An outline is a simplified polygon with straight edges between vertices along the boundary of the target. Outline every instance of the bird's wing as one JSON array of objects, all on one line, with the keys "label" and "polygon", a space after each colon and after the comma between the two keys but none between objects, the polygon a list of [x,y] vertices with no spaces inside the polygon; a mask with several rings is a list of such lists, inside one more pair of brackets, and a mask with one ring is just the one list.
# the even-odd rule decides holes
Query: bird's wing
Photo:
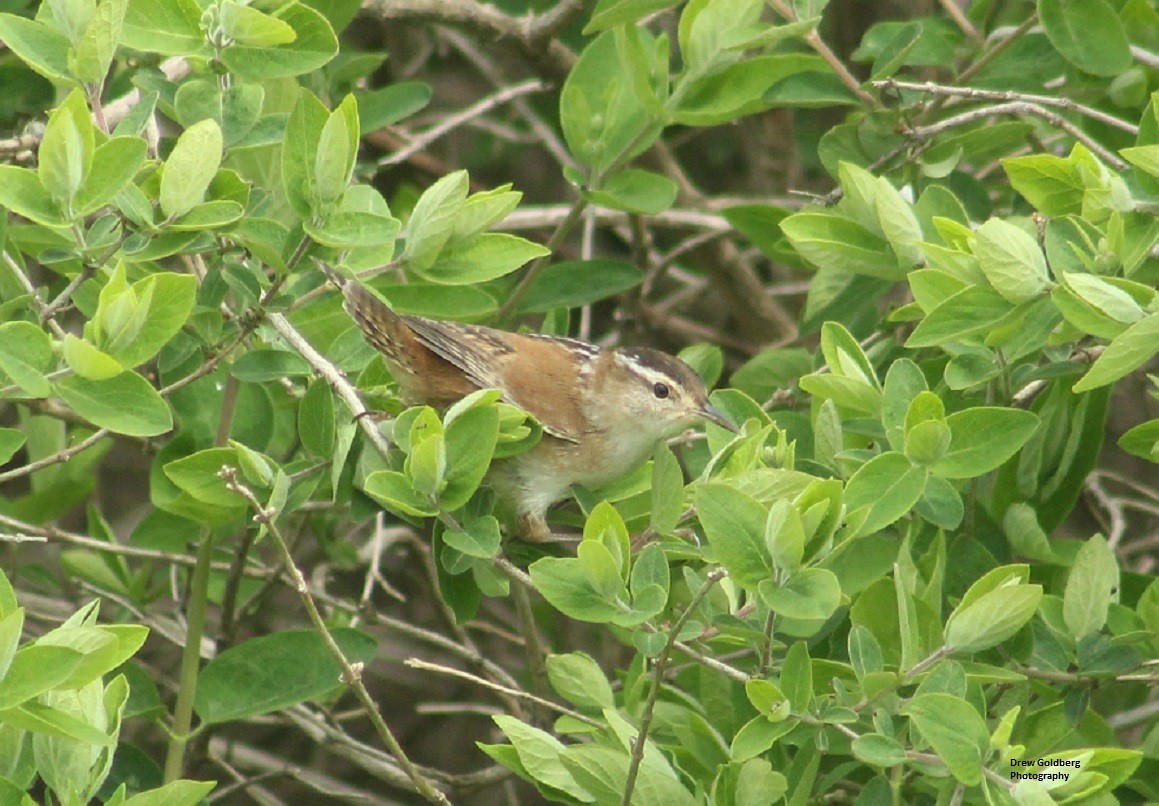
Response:
[{"label": "bird's wing", "polygon": [[404,318],[424,346],[465,373],[471,382],[482,388],[497,388],[502,392],[504,400],[529,412],[538,420],[547,434],[577,443],[588,425],[575,401],[565,392],[575,387],[573,362],[566,360],[566,348],[553,344],[553,340],[515,334],[480,326],[408,316]]}]

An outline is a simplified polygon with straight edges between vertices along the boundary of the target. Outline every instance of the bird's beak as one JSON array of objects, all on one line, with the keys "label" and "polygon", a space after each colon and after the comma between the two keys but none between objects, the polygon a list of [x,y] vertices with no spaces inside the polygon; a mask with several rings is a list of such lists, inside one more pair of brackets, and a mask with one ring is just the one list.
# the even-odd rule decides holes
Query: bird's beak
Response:
[{"label": "bird's beak", "polygon": [[710,422],[714,423],[734,433],[739,433],[739,429],[732,419],[721,410],[710,403],[706,402],[699,411],[699,415]]}]

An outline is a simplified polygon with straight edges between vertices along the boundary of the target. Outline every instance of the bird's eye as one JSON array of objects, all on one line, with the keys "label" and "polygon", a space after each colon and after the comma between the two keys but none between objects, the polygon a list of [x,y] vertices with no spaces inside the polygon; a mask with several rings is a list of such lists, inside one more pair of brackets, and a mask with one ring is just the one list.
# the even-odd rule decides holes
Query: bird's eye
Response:
[{"label": "bird's eye", "polygon": [[668,397],[670,393],[669,387],[665,384],[661,382],[656,382],[653,386],[654,395],[659,399],[664,399]]}]

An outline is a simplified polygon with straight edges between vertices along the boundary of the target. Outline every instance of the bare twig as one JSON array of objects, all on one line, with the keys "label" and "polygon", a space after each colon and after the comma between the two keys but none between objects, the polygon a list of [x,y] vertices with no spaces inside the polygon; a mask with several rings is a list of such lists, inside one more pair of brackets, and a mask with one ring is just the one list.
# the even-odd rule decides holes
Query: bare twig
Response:
[{"label": "bare twig", "polygon": [[467,122],[513,99],[545,90],[548,86],[539,80],[532,79],[504,88],[457,113],[443,118],[439,123],[413,139],[410,144],[377,161],[380,168],[403,163],[414,154],[422,151],[438,139]]},{"label": "bare twig", "polygon": [[229,489],[243,498],[255,512],[255,519],[266,527],[282,559],[285,569],[292,579],[310,620],[331,655],[342,668],[342,680],[351,688],[379,737],[402,768],[418,793],[432,803],[451,804],[445,795],[434,786],[411,761],[385,722],[376,704],[362,681],[362,664],[350,662],[335,640],[319,611],[305,579],[298,568],[276,522],[277,512],[264,506],[249,488],[239,482],[236,469],[224,466],[220,474]]},{"label": "bare twig", "polygon": [[883,81],[872,82],[874,87],[881,90],[907,90],[927,93],[936,96],[981,100],[1028,103],[1044,107],[1055,107],[1076,112],[1090,118],[1133,135],[1138,135],[1138,126],[1097,109],[1076,102],[1069,98],[1057,96],[950,86],[930,82],[918,83],[888,79]]},{"label": "bare twig", "polygon": [[556,10],[540,16],[530,15],[521,19],[505,15],[497,7],[472,0],[364,0],[361,10],[373,14],[382,20],[425,21],[464,28],[484,42],[513,43],[543,72],[552,79],[562,80],[576,61],[576,56],[558,39],[550,36],[559,24],[565,23],[581,4],[573,0],[560,4]]},{"label": "bare twig", "polygon": [[518,698],[567,716],[593,726],[602,727],[603,723],[576,711],[526,691],[498,684],[462,670],[409,657],[404,663],[409,667],[426,671],[431,671],[470,681],[478,685],[509,697]]},{"label": "bare twig", "polygon": [[307,361],[321,377],[325,379],[354,416],[368,439],[377,451],[385,457],[389,454],[390,446],[371,418],[366,416],[369,412],[356,391],[340,370],[317,351],[293,326],[283,314],[275,312],[268,314],[268,320],[287,343]]},{"label": "bare twig", "polygon": [[632,795],[643,758],[649,729],[654,713],[661,682],[663,678],[673,649],[677,643],[677,637],[699,604],[717,582],[727,576],[727,571],[723,568],[719,567],[708,572],[704,581],[674,625],[669,629],[666,643],[653,665],[653,675],[649,695],[642,714],[639,728],[631,752],[631,758],[620,806],[630,806]]}]

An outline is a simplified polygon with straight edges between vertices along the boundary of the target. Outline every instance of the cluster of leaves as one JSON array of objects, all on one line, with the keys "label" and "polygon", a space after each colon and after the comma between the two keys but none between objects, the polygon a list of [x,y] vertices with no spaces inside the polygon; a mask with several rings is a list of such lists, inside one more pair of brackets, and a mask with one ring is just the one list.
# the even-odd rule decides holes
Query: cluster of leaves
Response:
[{"label": "cluster of leaves", "polygon": [[7,577],[0,571],[0,772],[0,791],[7,803],[32,802],[25,793],[38,775],[47,789],[60,803],[88,803],[99,794],[103,803],[134,806],[169,804],[197,804],[215,785],[211,782],[177,781],[127,797],[127,784],[107,785],[124,719],[158,712],[161,708],[156,686],[135,667],[126,667],[136,678],[131,697],[129,679],[123,671],[104,684],[103,678],[139,651],[150,631],[144,626],[129,624],[98,625],[99,603],[84,606],[57,627],[20,646],[25,614]]},{"label": "cluster of leaves", "polygon": [[[401,312],[480,321],[546,313],[545,330],[567,332],[570,308],[657,289],[649,258],[542,262],[549,249],[497,228],[522,201],[509,184],[473,193],[466,170],[449,171],[423,191],[387,197],[361,178],[364,138],[421,110],[432,90],[418,81],[364,89],[384,55],[337,49],[360,4],[351,0],[244,3],[237,0],[46,0],[32,15],[0,14],[0,35],[17,63],[60,90],[36,146],[36,167],[1,165],[0,392],[19,427],[0,429],[1,482],[26,480],[0,503],[8,528],[70,540],[51,524],[85,502],[89,534],[58,559],[70,575],[146,614],[169,594],[158,559],[191,566],[182,669],[171,713],[147,673],[127,662],[146,640],[143,626],[97,626],[95,605],[21,647],[24,613],[0,575],[0,787],[18,796],[38,777],[61,802],[195,802],[207,786],[180,781],[194,713],[203,732],[339,694],[339,675],[382,654],[370,634],[343,626],[356,607],[335,603],[332,630],[283,629],[236,643],[238,612],[276,609],[277,571],[253,568],[263,547],[310,527],[327,557],[354,564],[335,524],[371,521],[384,507],[403,527],[433,521],[432,570],[456,640],[429,635],[510,694],[513,674],[483,660],[460,626],[509,596],[524,617],[533,672],[543,664],[561,716],[548,726],[514,705],[493,723],[509,743],[479,742],[484,754],[556,802],[797,803],[841,789],[868,803],[934,798],[996,803],[1107,802],[1131,792],[1158,799],[1159,733],[1152,718],[1139,748],[1123,747],[1107,716],[1146,703],[1159,643],[1159,583],[1124,566],[1114,550],[1122,535],[1057,540],[1100,458],[1112,392],[1158,353],[1159,101],[1155,71],[1130,53],[1159,43],[1159,15],[1143,0],[980,4],[974,24],[1007,38],[985,50],[972,24],[932,18],[872,25],[852,58],[867,63],[880,95],[858,85],[819,36],[825,2],[774,3],[781,25],[755,0],[600,0],[575,39],[580,51],[559,91],[559,127],[572,164],[559,169],[579,194],[566,225],[592,206],[630,214],[638,229],[676,203],[676,178],[633,164],[671,131],[725,124],[769,110],[851,106],[849,118],[815,140],[816,166],[839,185],[828,206],[733,205],[723,217],[773,265],[812,274],[800,328],[819,332],[819,347],[760,351],[712,399],[744,428],[737,436],[714,426],[679,458],[663,445],[645,468],[602,491],[576,490],[582,536],[574,554],[504,544],[484,477],[491,462],[530,448],[540,427],[487,389],[444,411],[399,405],[388,372],[339,307],[315,262],[347,274],[388,267],[372,284]],[[93,472],[115,440],[143,448],[149,457],[147,510],[123,546],[113,535],[124,514],[99,508]],[[171,734],[162,789],[158,765],[119,737],[128,717],[165,721]],[[1138,419],[1118,444],[1146,462],[1159,461],[1159,420]],[[1095,106],[1045,113],[1052,98],[1028,94],[1061,74]],[[1067,780],[1011,780],[1016,762],[1071,761]],[[199,666],[205,610],[212,601],[224,614],[217,657]],[[930,88],[893,80],[910,69],[956,77],[935,103],[918,105]],[[722,352],[699,345],[683,353],[711,382],[722,374]],[[574,622],[601,625],[590,655],[567,643]],[[433,798],[431,782],[388,742],[410,784]],[[355,390],[396,417],[381,429],[364,417]],[[796,406],[765,403],[790,378]],[[539,656],[538,629],[551,629],[558,653]],[[162,61],[189,69],[177,79],[144,65]],[[1007,103],[961,112],[948,101]],[[622,656],[611,677],[592,657]],[[172,122],[176,136],[157,140],[157,118]],[[108,785],[136,777],[146,792]],[[547,602],[535,620],[528,591]],[[906,299],[882,318],[883,299]]]}]

